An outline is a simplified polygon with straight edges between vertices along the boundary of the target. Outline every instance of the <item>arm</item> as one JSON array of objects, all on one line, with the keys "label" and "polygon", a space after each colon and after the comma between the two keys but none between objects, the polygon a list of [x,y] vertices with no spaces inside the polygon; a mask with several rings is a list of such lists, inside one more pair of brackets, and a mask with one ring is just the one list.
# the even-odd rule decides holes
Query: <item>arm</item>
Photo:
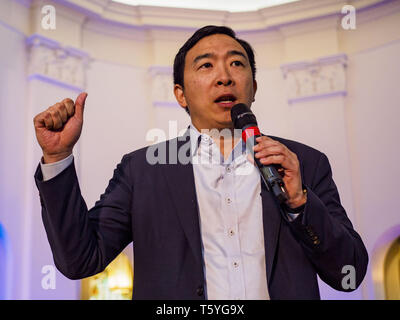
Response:
[{"label": "arm", "polygon": [[73,161],[73,153],[66,158],[59,161],[47,164],[44,163],[43,158],[40,162],[40,167],[43,179],[43,181],[46,181],[51,179],[56,176],[70,166],[70,165]]},{"label": "arm", "polygon": [[[67,278],[76,279],[85,277],[101,272],[131,240],[131,227],[130,204],[132,192],[130,185],[128,157],[124,157],[121,163],[117,167],[105,193],[89,212],[81,194],[75,170],[74,163],[67,165],[72,158],[73,148],[80,136],[82,130],[84,109],[88,93],[80,93],[75,101],[67,98],[53,105],[44,111],[36,115],[33,120],[37,139],[43,153],[43,163],[38,168],[35,175],[35,181],[39,190],[42,209],[42,217],[56,266]],[[43,174],[40,167],[44,169]]]},{"label": "arm", "polygon": [[39,190],[42,206],[42,218],[53,255],[56,267],[67,277],[71,279],[78,279],[93,275],[100,272],[132,241],[130,207],[132,189],[129,182],[129,162],[126,155],[115,170],[112,178],[105,192],[89,212],[81,194],[74,163],[70,165],[63,171],[53,178],[47,181],[42,181],[43,176],[39,166],[34,177]]},{"label": "arm", "polygon": [[290,223],[291,229],[302,244],[306,254],[312,262],[322,280],[337,290],[346,291],[342,286],[342,281],[345,274],[342,273],[342,268],[346,265],[350,265],[355,267],[356,275],[355,281],[357,287],[361,284],[366,272],[368,261],[368,255],[365,247],[359,235],[354,229],[341,204],[337,188],[332,178],[332,171],[327,157],[321,153],[313,180],[309,186],[306,185],[307,193],[307,200],[304,212],[297,219]]},{"label": "arm", "polygon": [[[281,166],[284,173],[283,180],[287,191],[288,199],[284,205],[286,209],[286,213],[282,211],[282,217],[290,226],[294,234],[301,244],[305,252],[323,281],[338,290],[346,291],[341,284],[345,275],[342,271],[343,267],[347,265],[354,266],[356,273],[355,278],[356,288],[360,285],[365,275],[368,262],[368,255],[365,247],[359,235],[354,229],[340,202],[338,191],[332,177],[332,171],[327,157],[323,154],[314,150],[308,157],[309,161],[304,162],[304,178],[300,171],[300,165],[297,154],[292,151],[284,144],[267,136],[257,138],[258,144],[254,147],[255,155],[264,165],[277,164]],[[286,214],[292,208],[304,207],[304,211],[295,219],[288,219]],[[298,150],[300,157],[304,157],[304,147]],[[298,149],[295,144],[290,143],[294,150]],[[305,185],[307,191],[305,195],[303,191]]]}]

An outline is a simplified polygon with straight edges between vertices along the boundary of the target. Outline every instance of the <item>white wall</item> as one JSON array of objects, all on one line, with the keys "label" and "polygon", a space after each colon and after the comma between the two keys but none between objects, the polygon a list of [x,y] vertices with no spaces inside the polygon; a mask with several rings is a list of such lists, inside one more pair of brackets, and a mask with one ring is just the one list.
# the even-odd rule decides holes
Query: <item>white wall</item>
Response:
[{"label": "white wall", "polygon": [[14,296],[22,295],[22,268],[24,256],[20,254],[24,249],[23,244],[24,234],[25,186],[27,182],[25,168],[26,144],[26,135],[25,96],[26,92],[25,63],[26,58],[24,38],[23,34],[8,26],[0,23],[0,37],[2,45],[0,52],[0,148],[0,221],[8,235],[11,252],[7,277],[10,281],[6,284]]},{"label": "white wall", "polygon": [[147,72],[146,68],[114,64],[101,61],[93,61],[88,72],[87,85],[88,96],[84,116],[84,125],[81,137],[80,158],[80,183],[86,200],[89,207],[93,206],[105,189],[116,165],[121,160],[123,155],[145,146],[145,136],[148,128],[150,103],[146,78]]},{"label": "white wall", "polygon": [[[400,152],[399,148],[400,130],[400,111],[399,107],[400,93],[398,86],[400,78],[400,65],[398,61],[400,54],[400,40],[371,49],[350,56],[349,81],[349,95],[346,102],[347,112],[347,123],[350,133],[352,180],[353,178],[354,200],[359,217],[359,226],[364,236],[365,244],[371,254],[379,238],[390,229],[400,225],[398,206],[398,186],[400,174],[399,162]],[[373,299],[371,270],[369,270],[367,298]]]},{"label": "white wall", "polygon": [[[53,82],[43,80],[39,78],[33,77],[28,81],[28,97],[26,105],[27,123],[26,133],[27,141],[26,148],[28,152],[25,161],[27,183],[25,187],[27,195],[25,213],[25,228],[23,232],[26,239],[24,243],[24,255],[26,259],[23,265],[24,269],[24,282],[23,287],[25,291],[24,299],[47,299],[45,300],[75,299],[79,291],[80,285],[79,281],[72,281],[66,278],[55,268],[51,251],[42,221],[41,208],[37,189],[33,179],[33,175],[39,163],[42,153],[38,143],[36,142],[32,118],[50,106],[61,96],[66,97],[76,94],[76,91]],[[55,272],[55,289],[45,289],[42,285],[42,279],[50,274],[43,269],[44,266],[50,266]]]}]

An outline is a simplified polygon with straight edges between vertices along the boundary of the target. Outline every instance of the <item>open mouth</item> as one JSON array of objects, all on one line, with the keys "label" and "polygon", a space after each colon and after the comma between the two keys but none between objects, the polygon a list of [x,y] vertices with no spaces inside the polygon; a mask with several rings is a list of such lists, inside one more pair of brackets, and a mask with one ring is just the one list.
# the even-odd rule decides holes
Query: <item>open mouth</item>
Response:
[{"label": "open mouth", "polygon": [[230,94],[225,94],[223,95],[222,95],[215,100],[215,104],[216,103],[221,106],[228,107],[232,107],[237,99],[234,95]]}]

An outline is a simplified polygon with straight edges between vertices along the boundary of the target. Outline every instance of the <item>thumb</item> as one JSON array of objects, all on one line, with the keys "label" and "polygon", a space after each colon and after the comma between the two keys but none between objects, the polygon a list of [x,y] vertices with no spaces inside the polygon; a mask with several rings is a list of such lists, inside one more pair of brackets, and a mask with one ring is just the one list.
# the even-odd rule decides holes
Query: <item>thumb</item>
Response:
[{"label": "thumb", "polygon": [[75,115],[78,119],[83,120],[83,115],[85,104],[86,99],[88,95],[86,92],[81,92],[83,93],[80,93],[75,102]]}]

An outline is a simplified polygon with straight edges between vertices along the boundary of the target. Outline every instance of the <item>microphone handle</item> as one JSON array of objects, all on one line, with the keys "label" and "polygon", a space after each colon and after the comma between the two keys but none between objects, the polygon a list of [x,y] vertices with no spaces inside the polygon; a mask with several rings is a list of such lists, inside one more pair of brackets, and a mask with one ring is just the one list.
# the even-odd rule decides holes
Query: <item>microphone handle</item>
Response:
[{"label": "microphone handle", "polygon": [[262,179],[267,188],[267,190],[272,192],[277,199],[280,204],[284,203],[288,198],[286,189],[283,181],[281,176],[277,170],[276,165],[270,164],[272,165],[265,165],[261,163],[259,158],[254,158],[254,152],[253,148],[255,144],[255,139],[262,135],[255,135],[246,140],[246,145],[251,154],[252,154],[256,164],[261,174]]}]

